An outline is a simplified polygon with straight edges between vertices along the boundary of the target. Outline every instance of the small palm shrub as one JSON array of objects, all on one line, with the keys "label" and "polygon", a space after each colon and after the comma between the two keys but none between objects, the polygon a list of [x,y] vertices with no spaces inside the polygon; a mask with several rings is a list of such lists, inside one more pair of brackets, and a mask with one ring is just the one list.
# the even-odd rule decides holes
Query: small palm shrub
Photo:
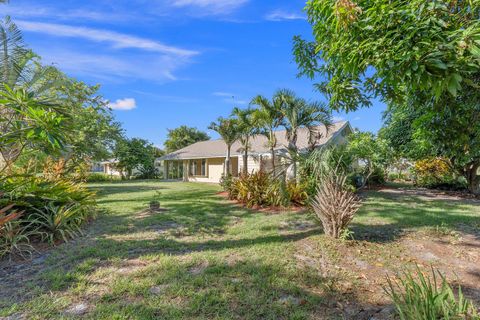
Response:
[{"label": "small palm shrub", "polygon": [[471,301],[464,298],[460,286],[457,292],[454,291],[447,281],[444,275],[432,268],[432,277],[425,276],[417,266],[416,274],[406,271],[394,280],[387,278],[388,284],[385,290],[392,300],[396,308],[398,314],[401,320],[420,319],[430,320],[445,319],[457,320],[464,319],[480,319]]},{"label": "small palm shrub", "polygon": [[80,228],[86,220],[89,214],[79,205],[57,205],[50,203],[42,208],[33,208],[36,212],[30,216],[31,222],[38,226],[39,230],[42,234],[43,239],[53,245],[57,239],[65,242],[83,233]]},{"label": "small palm shrub", "polygon": [[316,218],[322,223],[324,231],[327,235],[337,239],[342,236],[361,205],[361,201],[349,188],[347,184],[347,177],[344,173],[330,172],[325,174],[320,184],[316,195],[312,203],[312,205]]},{"label": "small palm shrub", "polygon": [[291,181],[288,181],[286,186],[286,190],[289,200],[290,203],[297,206],[304,206],[307,204],[308,200],[307,185],[303,183],[298,183],[293,180],[289,180]]},{"label": "small palm shrub", "polygon": [[33,249],[29,243],[29,237],[33,231],[28,231],[28,229],[19,219],[23,213],[12,209],[14,205],[10,205],[0,210],[0,258],[10,254],[16,254],[25,257],[31,253]]}]

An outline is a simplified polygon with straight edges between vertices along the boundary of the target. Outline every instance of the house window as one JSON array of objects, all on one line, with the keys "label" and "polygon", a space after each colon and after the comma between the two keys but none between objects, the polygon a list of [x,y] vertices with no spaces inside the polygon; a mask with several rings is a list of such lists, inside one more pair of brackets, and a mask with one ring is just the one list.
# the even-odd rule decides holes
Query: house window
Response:
[{"label": "house window", "polygon": [[206,176],[206,159],[202,159],[201,166],[201,174],[202,176]]},{"label": "house window", "polygon": [[197,161],[195,160],[191,161],[190,162],[190,174],[191,176],[195,176],[197,173]]}]

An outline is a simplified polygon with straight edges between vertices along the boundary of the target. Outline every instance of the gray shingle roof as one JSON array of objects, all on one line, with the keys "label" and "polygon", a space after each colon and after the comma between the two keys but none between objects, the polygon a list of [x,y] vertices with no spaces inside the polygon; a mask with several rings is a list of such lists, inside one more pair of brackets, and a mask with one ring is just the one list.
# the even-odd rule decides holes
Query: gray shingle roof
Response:
[{"label": "gray shingle roof", "polygon": [[[180,160],[206,158],[226,157],[226,143],[221,139],[198,142],[184,148],[163,156],[158,160]],[[324,145],[333,137],[349,125],[347,121],[333,123],[327,132],[325,126],[317,126],[315,130],[319,133],[315,145]],[[250,142],[250,154],[260,154],[269,153],[269,149],[267,143],[267,138],[262,135],[255,135]],[[308,130],[305,128],[301,128],[298,133],[297,145],[300,150],[308,148]],[[277,143],[275,150],[286,150],[288,143],[285,130],[276,131]],[[232,146],[231,151],[231,156],[241,155],[242,148],[240,142],[236,141]]]}]

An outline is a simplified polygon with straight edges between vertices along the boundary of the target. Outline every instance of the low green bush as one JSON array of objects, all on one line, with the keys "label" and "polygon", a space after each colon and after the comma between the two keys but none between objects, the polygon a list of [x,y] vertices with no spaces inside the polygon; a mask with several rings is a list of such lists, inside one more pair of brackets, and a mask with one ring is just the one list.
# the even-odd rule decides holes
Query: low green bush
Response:
[{"label": "low green bush", "polygon": [[51,244],[58,240],[66,241],[78,235],[81,226],[95,215],[96,208],[94,194],[81,184],[70,181],[60,180],[51,181],[40,176],[17,175],[0,179],[0,208],[7,208],[0,211],[0,258],[8,254],[29,255],[32,250],[31,241],[47,241]]},{"label": "low green bush", "polygon": [[224,190],[228,192],[230,199],[239,201],[249,207],[260,206],[258,207],[280,206],[287,207],[292,205],[301,206],[307,205],[308,197],[305,185],[292,180],[285,183],[284,178],[273,178],[270,174],[260,171],[251,174],[243,175],[235,178],[223,179],[222,184]]},{"label": "low green bush", "polygon": [[120,180],[121,178],[120,176],[116,176],[110,175],[103,173],[95,172],[93,173],[89,173],[86,177],[86,182],[108,182]]},{"label": "low green bush", "polygon": [[392,300],[396,308],[398,314],[401,320],[422,319],[429,320],[446,319],[480,319],[471,301],[465,299],[460,288],[455,292],[447,281],[444,275],[432,268],[432,277],[427,276],[417,267],[415,274],[406,270],[394,280],[388,278],[388,285],[385,290]]}]

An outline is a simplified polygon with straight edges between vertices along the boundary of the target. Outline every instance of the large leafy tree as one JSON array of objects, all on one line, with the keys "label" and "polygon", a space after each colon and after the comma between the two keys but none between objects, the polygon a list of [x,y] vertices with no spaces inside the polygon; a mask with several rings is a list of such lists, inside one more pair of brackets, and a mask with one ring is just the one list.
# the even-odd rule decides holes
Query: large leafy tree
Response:
[{"label": "large leafy tree", "polygon": [[168,130],[167,138],[164,144],[166,152],[170,153],[188,146],[192,144],[197,142],[209,140],[210,138],[207,133],[201,131],[196,128],[194,128],[183,125],[175,129]]},{"label": "large leafy tree", "polygon": [[372,97],[379,96],[388,101],[401,101],[405,94],[419,91],[437,99],[447,94],[454,97],[461,91],[480,90],[474,75],[480,68],[480,0],[461,1],[439,0],[434,1],[416,0],[409,1],[397,0],[309,0],[306,7],[309,21],[312,25],[314,41],[307,41],[299,37],[295,38],[294,52],[301,74],[322,80],[315,86],[330,98],[330,105],[336,109],[353,110],[362,106],[369,106]]},{"label": "large leafy tree", "polygon": [[319,125],[324,125],[328,129],[331,124],[331,116],[329,111],[323,104],[316,102],[309,102],[304,99],[300,98],[292,91],[284,89],[277,92],[274,99],[280,101],[280,111],[283,119],[282,124],[286,131],[286,137],[288,141],[288,149],[292,163],[294,177],[297,177],[297,164],[299,151],[297,146],[298,132],[302,128],[306,128],[309,133],[309,141],[312,143],[316,140],[318,133],[315,128]]},{"label": "large leafy tree", "polygon": [[388,142],[384,139],[369,132],[355,132],[348,137],[349,142],[346,148],[349,159],[360,164],[360,172],[363,178],[362,185],[363,188],[369,181],[373,174],[380,172],[385,174],[388,166],[393,162],[393,154]]},{"label": "large leafy tree", "polygon": [[242,170],[244,175],[248,174],[248,153],[250,149],[250,141],[253,136],[258,133],[258,127],[255,121],[254,114],[254,110],[249,108],[245,109],[241,109],[237,107],[235,107],[232,112],[232,116],[237,120],[239,128],[240,133],[239,140],[242,146],[242,150],[243,154],[242,157],[243,162],[243,166]]},{"label": "large leafy tree", "polygon": [[212,122],[208,128],[215,131],[220,135],[224,141],[227,147],[227,152],[224,173],[226,175],[231,175],[231,148],[234,143],[238,140],[241,135],[241,132],[239,124],[237,120],[232,118],[225,118],[219,117],[216,122]]},{"label": "large leafy tree", "polygon": [[275,161],[275,149],[277,146],[277,140],[275,132],[281,125],[283,120],[283,116],[281,112],[281,101],[278,96],[274,96],[271,101],[267,98],[259,94],[258,96],[254,97],[250,103],[252,105],[258,107],[253,114],[253,118],[259,130],[259,133],[263,135],[267,138],[268,148],[270,148],[272,169],[275,171],[276,162]]},{"label": "large leafy tree", "polygon": [[0,21],[0,130],[1,134],[0,143],[0,160],[2,171],[10,167],[24,152],[35,150],[39,151],[48,149],[48,151],[58,150],[65,145],[66,135],[66,125],[70,116],[62,104],[58,103],[57,98],[49,94],[49,90],[57,80],[58,70],[52,67],[45,67],[40,64],[37,57],[30,51],[25,48],[21,33],[8,16]]},{"label": "large leafy tree", "polygon": [[[385,127],[381,129],[381,135],[386,138],[395,150],[405,157],[415,160],[419,160],[430,157],[440,157],[448,159],[452,169],[467,180],[469,189],[472,193],[480,194],[480,177],[479,173],[480,165],[480,95],[478,91],[468,91],[456,97],[445,95],[440,103],[433,99],[429,100],[420,94],[411,97],[407,102],[397,105],[392,105],[386,115]],[[416,108],[421,102],[422,108]]]},{"label": "large leafy tree", "polygon": [[154,163],[157,150],[151,143],[144,139],[136,138],[130,139],[122,139],[117,144],[114,151],[114,155],[118,162],[116,166],[127,178],[131,177],[135,170],[139,171],[141,176],[145,178],[153,178],[155,175],[155,170]]}]

